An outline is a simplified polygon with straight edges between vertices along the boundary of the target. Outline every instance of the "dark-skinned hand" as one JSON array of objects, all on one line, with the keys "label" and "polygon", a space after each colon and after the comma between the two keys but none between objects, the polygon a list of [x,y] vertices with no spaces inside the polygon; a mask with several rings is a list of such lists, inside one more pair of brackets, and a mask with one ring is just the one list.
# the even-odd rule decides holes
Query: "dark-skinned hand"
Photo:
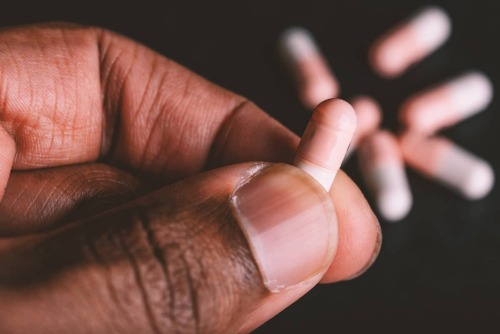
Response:
[{"label": "dark-skinned hand", "polygon": [[355,278],[370,266],[380,248],[380,231],[377,220],[360,191],[346,175],[340,171],[329,194],[313,179],[291,164],[299,138],[248,100],[212,84],[174,62],[129,39],[101,29],[64,24],[49,24],[1,30],[0,35],[0,197],[0,333],[93,333],[248,332],[280,312],[320,282],[328,283]]}]

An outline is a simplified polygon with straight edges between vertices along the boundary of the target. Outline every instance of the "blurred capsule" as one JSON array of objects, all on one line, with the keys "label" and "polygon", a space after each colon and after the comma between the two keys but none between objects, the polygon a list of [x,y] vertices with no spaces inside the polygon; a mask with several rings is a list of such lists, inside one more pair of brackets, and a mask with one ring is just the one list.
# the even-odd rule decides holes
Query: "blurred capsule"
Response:
[{"label": "blurred capsule", "polygon": [[491,82],[484,74],[475,71],[471,71],[423,92],[417,94],[407,100],[403,105],[400,116],[401,121],[406,127],[412,131],[431,134],[441,129],[452,125],[483,110],[491,101],[493,94],[493,90]]},{"label": "blurred capsule", "polygon": [[403,154],[406,161],[410,166],[428,177],[437,181],[456,191],[465,197],[472,200],[481,198],[487,195],[493,187],[495,177],[493,170],[487,162],[473,155],[445,138],[439,137],[426,138],[413,134],[405,134],[401,139],[401,145]]},{"label": "blurred capsule", "polygon": [[351,141],[354,132],[356,128],[356,116],[352,107],[345,101],[338,99],[330,99],[319,104],[314,111],[298,147],[294,164],[312,176],[328,191],[329,191],[337,172],[339,169]]},{"label": "blurred capsule", "polygon": [[346,155],[346,160],[358,146],[366,136],[375,131],[380,125],[382,114],[380,105],[372,98],[368,96],[359,96],[352,99],[350,102],[356,114],[357,120],[357,127],[350,146]]},{"label": "blurred capsule", "polygon": [[282,35],[280,41],[280,49],[283,59],[291,71],[298,87],[298,91],[302,102],[307,108],[312,109],[324,100],[337,97],[339,90],[338,83],[310,32],[303,28],[298,27],[294,27],[286,30]]},{"label": "blurred capsule", "polygon": [[381,76],[389,78],[398,76],[408,69],[411,65],[420,61],[439,47],[447,40],[451,32],[451,22],[447,13],[441,8],[434,6],[430,6],[425,8],[412,17],[412,18],[391,30],[376,41],[370,51],[370,61],[373,67]]},{"label": "blurred capsule", "polygon": [[412,204],[412,197],[405,171],[404,163],[398,141],[395,136],[387,131],[377,131],[364,139],[359,148],[358,156],[362,175],[369,189],[373,195],[379,212],[383,218],[389,221],[398,221],[405,217],[410,211]]}]

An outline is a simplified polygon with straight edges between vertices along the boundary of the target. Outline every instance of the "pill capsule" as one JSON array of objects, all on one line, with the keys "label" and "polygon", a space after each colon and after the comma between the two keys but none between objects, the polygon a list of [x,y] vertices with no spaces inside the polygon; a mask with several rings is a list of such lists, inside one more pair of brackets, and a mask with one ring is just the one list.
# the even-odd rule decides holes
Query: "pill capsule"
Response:
[{"label": "pill capsule", "polygon": [[339,90],[339,86],[337,81],[312,36],[306,29],[298,27],[287,29],[282,35],[280,41],[280,50],[284,61],[290,69],[296,82],[301,101],[307,108],[312,109],[324,100],[337,97]]},{"label": "pill capsule", "polygon": [[473,71],[469,72],[409,98],[402,106],[400,116],[401,122],[411,131],[431,134],[442,128],[450,126],[483,110],[491,101],[493,94],[493,89],[490,80],[482,73]]},{"label": "pill capsule", "polygon": [[494,181],[494,172],[490,165],[485,161],[468,152],[447,139],[440,137],[427,138],[412,134],[407,134],[401,137],[401,145],[403,154],[406,162],[413,168],[428,177],[435,180],[448,187],[456,191],[465,197],[472,200],[481,198],[487,195],[493,187]]},{"label": "pill capsule", "polygon": [[404,162],[397,138],[388,132],[379,130],[366,137],[360,145],[358,154],[360,167],[363,177],[371,193],[373,194],[378,210],[382,217],[388,221],[396,221],[400,220],[406,216],[410,210],[412,205],[412,196],[405,171]]},{"label": "pill capsule", "polygon": [[337,172],[343,160],[356,128],[356,116],[352,107],[345,101],[338,99],[330,99],[319,104],[314,111],[308,124],[298,147],[294,164],[312,176],[328,191],[329,191]]},{"label": "pill capsule", "polygon": [[357,117],[357,127],[345,158],[349,157],[356,148],[366,136],[374,132],[379,127],[382,116],[380,105],[372,98],[368,96],[359,96],[354,98],[350,101]]},{"label": "pill capsule", "polygon": [[389,78],[399,76],[413,64],[420,61],[439,47],[448,39],[451,31],[451,22],[447,13],[438,7],[431,6],[423,9],[407,21],[403,23],[391,30],[376,41],[370,51],[370,61],[373,67],[381,76]]}]

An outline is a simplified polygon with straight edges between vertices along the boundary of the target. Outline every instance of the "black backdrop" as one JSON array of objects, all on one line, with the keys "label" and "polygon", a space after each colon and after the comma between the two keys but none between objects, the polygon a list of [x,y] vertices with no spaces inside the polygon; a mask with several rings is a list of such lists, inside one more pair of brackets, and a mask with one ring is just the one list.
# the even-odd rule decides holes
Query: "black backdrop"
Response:
[{"label": "black backdrop", "polygon": [[[363,0],[245,1],[227,1],[214,3],[179,0],[150,4],[143,1],[113,6],[105,1],[98,5],[83,1],[52,6],[44,2],[29,4],[19,2],[1,5],[0,21],[3,26],[58,20],[101,26],[127,35],[172,58],[220,85],[248,97],[294,131],[300,134],[307,123],[308,113],[299,103],[276,55],[276,40],[280,32],[291,25],[303,25],[313,32],[337,75],[342,87],[342,97],[348,98],[357,94],[371,94],[382,104],[384,111],[383,126],[397,131],[396,113],[399,104],[409,94],[464,70],[479,69],[489,75],[495,85],[500,82],[500,49],[497,44],[500,37],[500,1],[435,1],[450,13],[453,23],[452,37],[445,47],[397,80],[383,80],[371,71],[366,62],[367,47],[382,32],[428,2],[413,0]],[[495,325],[500,299],[500,256],[499,187],[495,187],[491,195],[477,202],[469,202],[410,171],[409,176],[415,199],[414,207],[407,218],[396,224],[383,223],[384,242],[379,259],[365,275],[353,281],[318,287],[257,331],[261,333],[292,332],[349,332],[363,330],[398,329],[405,332],[421,326],[433,331],[439,327],[464,329],[463,324],[478,326]],[[498,101],[497,97],[485,112],[444,132],[446,136],[491,162],[500,176],[500,155],[497,148],[500,139]],[[350,160],[345,169],[356,181],[360,180],[355,158]]]}]

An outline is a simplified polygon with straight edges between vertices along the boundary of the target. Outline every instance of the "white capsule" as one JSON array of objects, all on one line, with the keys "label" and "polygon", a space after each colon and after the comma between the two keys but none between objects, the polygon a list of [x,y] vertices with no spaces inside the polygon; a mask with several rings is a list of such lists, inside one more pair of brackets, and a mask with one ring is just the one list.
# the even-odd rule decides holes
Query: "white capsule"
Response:
[{"label": "white capsule", "polygon": [[443,128],[453,125],[462,120],[478,113],[483,110],[491,102],[493,95],[493,88],[489,79],[482,73],[476,71],[472,71],[464,74],[411,97],[403,104],[400,115],[400,119],[405,126],[412,131],[431,134]]},{"label": "white capsule", "polygon": [[375,131],[380,125],[382,114],[380,105],[372,98],[368,96],[358,96],[349,101],[355,111],[357,119],[357,127],[352,140],[351,144],[344,160],[347,159],[358,146],[364,138]]},{"label": "white capsule", "polygon": [[319,104],[314,111],[298,147],[294,164],[316,179],[327,191],[329,191],[352,139],[353,134],[356,128],[356,116],[352,107],[345,101],[338,99],[330,99]]},{"label": "white capsule", "polygon": [[370,52],[370,61],[375,70],[381,75],[385,77],[395,77],[401,74],[405,71],[413,64],[420,61],[439,47],[447,40],[451,32],[451,22],[447,13],[439,7],[431,6],[423,9],[406,22],[396,27],[384,35],[375,42]]},{"label": "white capsule", "polygon": [[307,108],[312,109],[324,100],[337,97],[339,90],[338,82],[333,74],[310,32],[303,28],[297,27],[287,29],[282,35],[280,41],[280,50],[284,61],[290,69],[296,82],[301,101]]},{"label": "white capsule", "polygon": [[428,138],[417,136],[413,134],[406,134],[401,139],[401,145],[403,154],[406,161],[411,167],[425,175],[456,191],[465,197],[472,200],[483,198],[490,192],[494,184],[494,171],[488,163],[446,139],[441,137]]},{"label": "white capsule", "polygon": [[393,135],[386,131],[377,131],[364,139],[359,148],[359,158],[360,168],[364,179],[368,187],[375,199],[378,210],[382,217],[388,221],[396,221],[400,220],[406,216],[410,210],[412,205],[412,196],[406,175],[403,160],[398,141]]}]

